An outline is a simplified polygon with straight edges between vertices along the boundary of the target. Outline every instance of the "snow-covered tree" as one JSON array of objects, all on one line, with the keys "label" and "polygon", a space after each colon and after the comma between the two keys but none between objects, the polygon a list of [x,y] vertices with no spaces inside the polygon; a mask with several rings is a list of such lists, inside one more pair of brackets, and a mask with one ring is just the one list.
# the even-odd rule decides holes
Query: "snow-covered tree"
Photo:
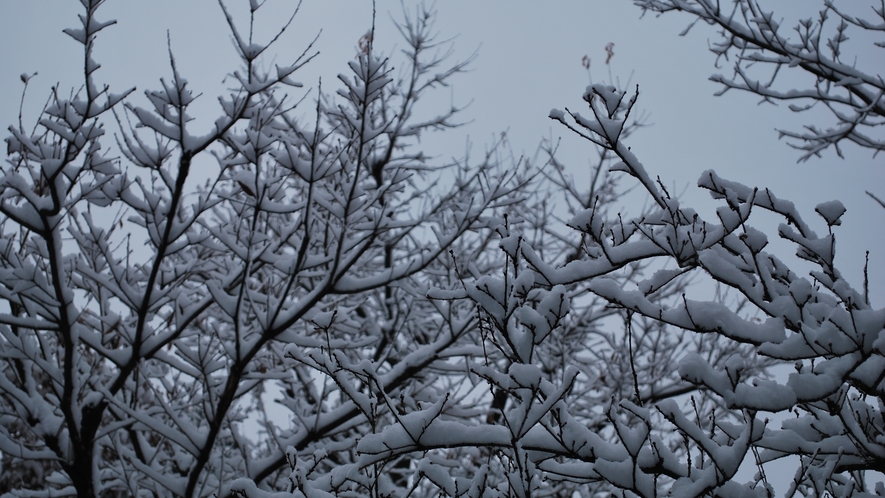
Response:
[{"label": "snow-covered tree", "polygon": [[834,121],[829,125],[808,124],[803,131],[780,130],[780,135],[792,140],[791,145],[802,151],[801,160],[805,160],[831,147],[841,156],[840,143],[849,142],[877,153],[885,149],[885,138],[881,131],[885,121],[885,83],[881,71],[882,51],[885,47],[885,6],[880,2],[840,2],[824,0],[819,11],[792,22],[783,20],[783,13],[773,10],[775,2],[766,3],[755,0],[735,0],[727,2],[708,0],[632,0],[644,12],[659,13],[680,12],[692,18],[683,35],[699,22],[719,29],[719,38],[710,44],[710,49],[717,57],[717,67],[731,65],[732,75],[716,74],[709,79],[722,85],[720,95],[730,90],[744,91],[760,96],[763,102],[786,103],[791,111],[804,112],[816,108],[826,108]]},{"label": "snow-covered tree", "polygon": [[[592,262],[570,268],[535,267],[547,282],[563,284],[580,279],[590,291],[632,312],[681,329],[716,336],[752,346],[755,353],[793,367],[795,371],[782,379],[765,379],[746,374],[746,359],[734,355],[720,371],[698,356],[688,356],[678,368],[683,379],[715,395],[723,407],[738,415],[738,419],[689,420],[672,399],[653,405],[685,439],[690,458],[680,462],[641,428],[622,433],[621,460],[594,463],[591,470],[613,485],[644,495],[655,494],[663,478],[672,494],[697,496],[702,494],[735,495],[753,490],[762,495],[771,493],[760,464],[792,455],[801,457],[790,494],[860,496],[870,492],[864,471],[878,471],[875,495],[885,494],[881,471],[885,468],[882,412],[885,393],[885,310],[872,308],[865,286],[858,292],[835,267],[835,228],[846,211],[839,201],[821,202],[815,209],[825,234],[820,237],[791,204],[763,188],[751,188],[722,179],[712,171],[704,172],[697,184],[725,204],[716,211],[717,220],[702,220],[694,210],[682,206],[649,173],[621,140],[622,113],[629,114],[637,96],[596,85],[585,94],[592,115],[555,111],[550,116],[588,139],[613,151],[623,161],[615,168],[635,179],[655,201],[657,213],[633,221],[604,219],[591,209],[573,219],[570,224],[594,242]],[[744,298],[748,308],[739,313],[717,302],[683,299],[674,306],[662,306],[648,300],[668,280],[681,271],[695,273],[728,288]],[[805,277],[794,272],[779,257],[766,251],[768,237],[750,224],[750,215],[759,210],[773,212],[785,221],[778,228],[778,236],[796,246],[796,255],[817,267]],[[633,288],[624,288],[605,276],[609,266],[657,258],[671,260],[673,270],[664,270]],[[750,455],[761,467],[754,482],[736,483],[731,480],[741,462]],[[622,402],[622,408],[648,425],[652,411]],[[769,425],[759,412],[792,414],[782,423]],[[632,468],[632,472],[617,473],[613,470]]]},{"label": "snow-covered tree", "polygon": [[[437,44],[430,11],[419,7],[399,24],[404,51],[398,60],[381,56],[369,31],[334,93],[302,93],[293,77],[312,57],[311,47],[289,65],[270,65],[264,58],[292,19],[261,43],[252,23],[264,4],[250,1],[245,31],[236,12],[221,2],[242,67],[230,75],[214,126],[199,130],[189,114],[195,97],[170,51],[171,76],[143,99],[102,86],[92,54],[99,32],[114,23],[98,21],[99,0],[84,0],[80,27],[65,31],[83,46],[83,88],[66,96],[57,86],[35,126],[13,125],[0,181],[0,429],[3,491],[13,496],[586,496],[623,490],[641,495],[768,495],[763,463],[794,454],[801,458],[793,489],[803,495],[868,493],[865,471],[885,467],[881,408],[885,391],[885,311],[872,309],[867,294],[854,291],[834,266],[834,234],[845,210],[835,201],[817,206],[827,234],[819,237],[788,202],[706,172],[698,184],[725,202],[714,220],[703,220],[654,181],[624,142],[642,122],[632,110],[638,95],[595,84],[584,95],[591,115],[554,111],[550,116],[592,142],[597,159],[590,186],[577,187],[549,144],[532,161],[512,160],[500,143],[479,159],[440,165],[417,147],[420,134],[453,128],[457,108],[423,117],[415,103],[462,71],[464,64],[446,65],[447,47]],[[766,236],[749,224],[758,209],[786,217],[778,235],[797,245],[799,256],[820,267],[808,280],[766,250]],[[622,183],[632,181],[649,192],[651,209],[630,220],[616,209]],[[714,282],[723,291],[716,297],[693,301],[689,280]],[[757,479],[739,484],[732,477],[747,457],[761,465]],[[797,368],[789,378],[767,378],[764,367],[778,363]],[[785,423],[768,423],[760,412],[795,413]]]},{"label": "snow-covered tree", "polygon": [[[393,394],[408,382],[415,390],[432,365],[454,354],[467,330],[458,310],[438,308],[423,297],[447,256],[483,252],[477,235],[497,209],[521,201],[527,180],[519,169],[496,164],[493,155],[440,167],[414,147],[420,134],[450,128],[456,108],[428,118],[415,114],[415,101],[463,70],[464,64],[444,65],[427,10],[419,10],[400,25],[405,44],[399,68],[374,50],[371,33],[359,41],[360,52],[340,77],[338,94],[293,98],[295,72],[312,58],[311,47],[291,63],[270,66],[261,58],[293,20],[261,42],[251,23],[241,30],[236,13],[221,2],[242,67],[229,77],[230,93],[219,98],[220,112],[211,129],[197,129],[190,115],[195,96],[170,51],[171,74],[157,90],[145,91],[146,105],[102,85],[93,52],[101,31],[114,23],[100,20],[100,0],[84,0],[80,26],[64,31],[83,47],[83,88],[69,95],[56,87],[35,126],[11,126],[0,184],[0,296],[0,370],[0,450],[4,455],[5,490],[21,496],[205,496],[226,494],[231,481],[245,476],[274,487],[277,473],[288,462],[287,448],[329,453],[320,468],[328,469],[350,460],[352,442],[375,425],[384,407],[364,405],[359,390],[376,389]],[[263,3],[249,2],[248,20],[260,15]],[[383,375],[367,377],[374,363],[387,365]],[[348,391],[356,377],[367,383]],[[308,367],[329,372],[322,379]]]},{"label": "snow-covered tree", "polygon": [[[751,188],[722,179],[712,171],[704,172],[698,184],[724,203],[708,221],[670,195],[660,180],[655,181],[621,138],[636,97],[604,85],[592,85],[584,96],[591,114],[553,110],[551,117],[620,159],[613,169],[635,180],[654,199],[654,209],[634,219],[612,216],[593,206],[575,215],[568,224],[582,236],[581,256],[551,265],[513,225],[504,222],[497,230],[507,265],[500,274],[465,275],[452,285],[431,290],[430,298],[453,303],[465,300],[478,308],[483,359],[464,362],[478,384],[486,384],[494,393],[506,393],[494,418],[468,420],[473,399],[451,395],[426,401],[406,398],[386,401],[399,412],[395,423],[358,441],[359,460],[327,476],[306,472],[307,464],[292,464],[297,496],[339,492],[360,470],[409,455],[417,460],[410,493],[419,495],[474,496],[588,495],[619,489],[639,496],[773,496],[764,465],[787,457],[799,457],[789,495],[883,496],[885,367],[885,310],[872,308],[865,291],[856,291],[834,266],[836,228],[846,211],[839,201],[821,202],[815,210],[825,235],[818,235],[791,204],[765,189]],[[628,373],[619,379],[627,389],[606,392],[602,368],[587,368],[578,349],[570,349],[562,366],[550,364],[550,351],[566,341],[583,316],[574,305],[586,295],[597,297],[624,311],[626,347],[613,350],[628,355]],[[784,218],[777,235],[796,246],[796,255],[817,267],[806,276],[799,275],[767,249],[768,237],[750,224],[756,211],[767,211]],[[722,300],[690,298],[691,289],[670,300],[659,296],[686,274],[722,287],[742,299],[743,307],[728,307]],[[635,330],[644,320],[663,331],[657,355],[672,354],[678,361],[652,359],[638,349],[647,332]],[[722,341],[732,346],[679,355],[673,344],[683,334]],[[646,389],[658,366],[673,369],[689,388],[671,384],[669,392],[651,393]],[[794,372],[770,379],[754,368],[759,357],[790,367]],[[641,280],[623,278],[639,262],[659,262],[659,270]],[[734,479],[740,466],[748,459],[759,467],[755,477],[744,483]],[[713,410],[703,410],[701,403],[713,403]]]},{"label": "snow-covered tree", "polygon": [[[221,112],[210,129],[199,129],[188,114],[195,97],[170,51],[171,77],[139,104],[129,90],[116,95],[101,84],[92,53],[101,31],[114,23],[99,21],[100,1],[85,2],[80,26],[65,32],[83,47],[83,89],[67,96],[57,87],[33,128],[21,121],[10,129],[0,194],[2,242],[2,356],[0,450],[3,455],[1,491],[23,496],[202,496],[228,493],[232,482],[243,477],[270,489],[287,489],[295,462],[315,458],[306,476],[328,475],[356,461],[358,439],[388,426],[413,403],[439,400],[449,391],[476,405],[463,418],[494,421],[507,402],[507,392],[472,382],[466,362],[493,358],[481,346],[484,323],[471,303],[448,303],[427,299],[429,289],[455,286],[464,274],[487,275],[505,268],[495,230],[510,214],[533,213],[534,234],[556,258],[576,252],[577,244],[549,243],[548,205],[528,188],[540,171],[517,161],[503,161],[496,146],[477,162],[437,165],[416,147],[419,134],[451,128],[455,108],[428,118],[415,114],[415,102],[462,70],[465,64],[445,65],[446,50],[435,42],[431,13],[421,8],[399,26],[407,46],[402,60],[392,61],[376,54],[371,32],[359,40],[359,53],[335,94],[294,101],[286,92],[299,92],[292,75],[311,58],[310,47],[292,65],[267,67],[261,58],[292,20],[263,46],[237,28],[236,14],[221,4],[243,67],[229,78],[235,87],[219,100]],[[407,456],[357,471],[362,481],[347,477],[338,485],[367,492],[412,485],[421,460]],[[587,335],[615,338],[589,326],[613,314],[598,301],[589,304],[581,326],[547,343],[551,376],[567,365],[571,349],[588,350]],[[608,389],[621,390],[623,362],[587,364],[608,369]],[[599,182],[607,206],[616,196],[611,184]],[[598,196],[569,191],[581,206]],[[249,20],[261,15],[259,3],[249,3]],[[599,172],[611,157],[603,152]]]},{"label": "snow-covered tree", "polygon": [[[542,201],[533,210],[502,217],[495,231],[504,267],[453,261],[454,276],[427,292],[432,300],[474,310],[479,340],[446,363],[448,371],[467,371],[468,377],[431,395],[406,391],[397,398],[368,389],[368,406],[385,405],[395,420],[358,440],[356,460],[325,472],[317,464],[326,454],[306,458],[293,452],[290,478],[295,496],[345,495],[349,492],[417,496],[587,496],[619,490],[643,496],[772,496],[765,464],[788,457],[799,457],[789,495],[883,496],[885,371],[885,310],[872,308],[865,288],[856,292],[835,266],[835,234],[845,210],[838,201],[823,202],[815,208],[825,235],[819,237],[791,203],[762,188],[750,188],[705,172],[698,184],[724,203],[713,220],[703,220],[693,209],[685,207],[648,173],[624,141],[632,129],[630,118],[637,95],[594,84],[584,96],[591,114],[554,111],[550,116],[593,143],[600,155],[599,173],[614,159],[613,173],[633,179],[653,200],[653,209],[629,220],[608,210],[611,177],[596,177],[587,193],[576,190],[553,157],[545,175],[572,202],[571,237],[535,220],[550,215]],[[796,246],[796,255],[818,267],[804,277],[767,249],[768,237],[751,225],[751,215],[766,210],[785,219],[777,235]],[[721,289],[717,297],[697,299],[684,284],[687,277]],[[405,482],[385,482],[385,471],[405,461],[409,469]],[[739,467],[748,460],[756,464],[759,472],[746,483],[734,479]],[[793,373],[771,379],[759,367],[776,364],[790,367]],[[249,496],[263,496],[248,480],[234,486]],[[477,403],[483,390],[492,397],[493,414]],[[624,327],[611,329],[614,317],[623,320]]]}]

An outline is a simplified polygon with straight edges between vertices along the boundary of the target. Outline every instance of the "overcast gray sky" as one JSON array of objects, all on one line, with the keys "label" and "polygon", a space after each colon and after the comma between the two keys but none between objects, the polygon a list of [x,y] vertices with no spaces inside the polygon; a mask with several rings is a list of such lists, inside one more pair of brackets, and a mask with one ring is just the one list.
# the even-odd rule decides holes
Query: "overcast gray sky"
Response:
[{"label": "overcast gray sky", "polygon": [[[885,197],[885,158],[872,158],[869,152],[846,145],[844,161],[828,150],[823,158],[797,164],[798,153],[779,140],[775,128],[798,129],[814,118],[769,105],[756,106],[757,97],[733,92],[718,98],[712,95],[719,87],[706,80],[712,72],[730,72],[728,67],[717,70],[707,46],[715,31],[699,24],[687,37],[678,36],[690,20],[678,15],[640,19],[640,11],[628,1],[439,0],[437,26],[443,37],[455,36],[455,58],[465,58],[479,50],[471,72],[457,78],[452,89],[438,93],[440,108],[472,102],[463,117],[471,123],[444,135],[424,138],[429,151],[448,157],[462,156],[468,135],[479,153],[505,129],[514,151],[532,154],[542,137],[564,137],[560,160],[570,165],[576,176],[586,174],[592,147],[573,138],[546,117],[551,107],[581,109],[581,96],[589,80],[580,58],[589,54],[594,81],[608,80],[604,46],[613,41],[612,75],[640,85],[639,107],[650,112],[653,126],[640,131],[629,143],[649,171],[684,194],[687,204],[699,205],[702,216],[715,219],[707,195],[694,187],[701,172],[713,168],[723,177],[753,186],[770,187],[779,197],[793,200],[819,234],[826,226],[812,211],[817,203],[838,198],[849,208],[837,233],[837,261],[853,285],[861,287],[864,251],[869,249],[872,299],[881,307],[885,299],[885,212],[863,193],[870,189]],[[158,87],[158,78],[170,76],[166,47],[168,29],[180,71],[203,97],[207,126],[214,121],[215,99],[224,76],[237,64],[224,19],[215,0],[108,0],[99,18],[116,18],[119,23],[100,34],[95,57],[103,66],[97,77],[117,91],[134,85],[141,91]],[[77,0],[3,0],[0,4],[0,41],[2,47],[0,117],[5,125],[17,120],[22,73],[40,72],[31,82],[25,108],[25,123],[33,123],[50,87],[58,82],[63,92],[79,84],[82,56],[78,45],[60,31],[75,24],[81,6]],[[305,0],[300,14],[279,46],[276,58],[281,64],[293,59],[322,28],[317,47],[322,54],[295,78],[314,88],[321,75],[326,89],[337,88],[336,74],[346,72],[346,62],[353,59],[357,40],[371,25],[371,3],[367,0]],[[388,51],[400,41],[391,27],[390,17],[400,17],[401,6],[398,0],[378,0],[377,49]],[[268,8],[280,13],[261,21],[266,28],[277,27],[295,1],[269,0]],[[769,2],[795,16],[817,2],[788,1]],[[882,61],[882,50],[849,41],[848,50]],[[230,2],[233,9],[244,13],[247,2]]]}]

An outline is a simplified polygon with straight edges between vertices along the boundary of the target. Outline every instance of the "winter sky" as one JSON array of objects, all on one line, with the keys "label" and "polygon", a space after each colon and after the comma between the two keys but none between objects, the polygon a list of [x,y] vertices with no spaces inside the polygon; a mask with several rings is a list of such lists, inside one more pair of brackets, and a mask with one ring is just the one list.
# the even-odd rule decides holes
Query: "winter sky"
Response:
[{"label": "winter sky", "polygon": [[[792,200],[819,234],[827,229],[813,211],[817,203],[839,198],[848,210],[837,232],[837,263],[857,289],[862,286],[864,251],[870,250],[870,290],[874,305],[885,305],[885,212],[863,193],[868,189],[885,198],[885,162],[854,146],[844,146],[845,160],[828,150],[822,157],[797,164],[798,153],[778,138],[776,128],[798,130],[804,124],[830,125],[827,113],[796,115],[783,106],[757,105],[758,97],[731,92],[720,98],[712,95],[720,88],[706,79],[715,72],[730,74],[730,62],[717,69],[707,45],[717,35],[712,28],[699,24],[685,37],[678,36],[691,20],[678,14],[640,19],[641,12],[628,0],[539,1],[517,0],[438,0],[435,5],[440,38],[454,37],[454,60],[478,54],[470,72],[455,78],[453,87],[437,92],[438,101],[425,102],[427,111],[471,103],[462,116],[467,125],[443,135],[423,137],[430,152],[446,158],[463,156],[468,137],[477,156],[504,131],[515,154],[533,154],[541,138],[563,137],[560,160],[569,166],[577,178],[585,177],[593,149],[547,118],[550,108],[582,109],[581,95],[591,76],[595,83],[613,78],[641,89],[638,107],[650,113],[649,126],[632,137],[629,144],[652,175],[657,175],[706,217],[715,219],[707,194],[694,187],[702,171],[713,168],[723,177],[753,186],[768,187],[779,197]],[[117,92],[136,85],[139,93],[159,86],[159,78],[170,76],[166,43],[168,30],[178,67],[201,97],[206,126],[212,124],[224,75],[235,68],[234,50],[217,0],[108,0],[98,18],[119,20],[99,36],[94,56],[103,66],[96,77]],[[78,85],[83,53],[61,29],[74,26],[81,7],[77,0],[7,0],[0,4],[0,42],[4,48],[0,76],[0,117],[5,125],[16,123],[22,86],[20,74],[40,73],[31,80],[25,104],[25,125],[32,124],[50,89],[56,82],[63,93]],[[294,78],[315,89],[321,76],[325,90],[338,88],[337,74],[347,72],[346,63],[355,57],[357,40],[371,27],[372,5],[370,0],[304,0],[301,11],[273,54],[279,64],[293,60],[318,33],[319,56]],[[390,19],[402,17],[400,0],[377,0],[376,49],[388,52],[401,43]],[[291,0],[268,0],[258,40],[267,40],[297,3]],[[759,1],[789,19],[813,16],[818,1]],[[882,60],[883,51],[856,37],[846,47],[862,60]],[[227,0],[244,28],[248,1]],[[615,43],[611,65],[605,65],[605,45]],[[585,54],[592,58],[590,76],[580,62]],[[406,7],[414,11],[415,0],[403,0]],[[625,210],[637,213],[642,206],[625,206]]]}]

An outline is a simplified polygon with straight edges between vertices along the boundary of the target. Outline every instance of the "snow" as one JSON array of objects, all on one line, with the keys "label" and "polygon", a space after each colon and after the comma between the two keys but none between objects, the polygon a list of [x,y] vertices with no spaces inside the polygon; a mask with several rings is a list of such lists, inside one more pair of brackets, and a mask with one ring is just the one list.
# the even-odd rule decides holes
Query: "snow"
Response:
[{"label": "snow", "polygon": [[791,388],[770,380],[756,379],[750,384],[743,383],[736,386],[733,393],[725,397],[728,404],[733,407],[739,407],[751,410],[774,412],[784,411],[794,406],[800,397]]},{"label": "snow", "polygon": [[416,470],[419,476],[425,476],[444,492],[451,496],[456,496],[456,486],[455,482],[451,477],[447,468],[435,464],[428,460],[421,460]]},{"label": "snow", "polygon": [[659,290],[679,276],[685,273],[684,270],[678,269],[670,269],[666,270],[656,270],[650,279],[646,279],[638,283],[637,286],[642,293],[647,296]]},{"label": "snow", "polygon": [[548,115],[549,118],[554,119],[560,121],[564,121],[564,112],[561,110],[554,108],[555,109],[551,109]]},{"label": "snow", "polygon": [[533,390],[538,390],[540,387],[542,376],[540,369],[536,366],[516,363],[512,363],[508,371],[508,374],[513,381],[512,387],[527,388]]},{"label": "snow", "polygon": [[747,226],[745,229],[744,233],[739,237],[746,245],[749,250],[754,254],[759,254],[768,243],[767,235],[752,227]]},{"label": "snow", "polygon": [[828,225],[832,226],[841,224],[840,218],[846,211],[846,209],[840,201],[836,200],[818,204],[815,208],[815,211],[823,218],[824,218]]},{"label": "snow", "polygon": [[418,412],[399,417],[403,425],[392,425],[385,428],[381,433],[367,435],[360,440],[357,449],[361,456],[358,462],[361,467],[377,462],[393,454],[403,454],[422,448],[446,448],[462,446],[485,447],[509,446],[511,439],[510,433],[505,427],[469,426],[458,422],[441,420],[435,417],[435,413]]}]

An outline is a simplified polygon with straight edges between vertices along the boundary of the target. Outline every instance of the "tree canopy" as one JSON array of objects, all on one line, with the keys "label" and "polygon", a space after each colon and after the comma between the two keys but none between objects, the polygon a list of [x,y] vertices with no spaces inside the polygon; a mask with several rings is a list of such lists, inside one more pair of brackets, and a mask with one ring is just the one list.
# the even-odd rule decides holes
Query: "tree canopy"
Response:
[{"label": "tree canopy", "polygon": [[[7,496],[247,496],[251,497],[388,496],[588,496],[603,493],[655,496],[772,496],[768,463],[793,458],[791,495],[884,496],[885,310],[875,308],[866,286],[848,282],[835,262],[836,228],[848,218],[840,201],[825,199],[807,214],[765,188],[745,186],[707,170],[697,184],[722,204],[710,220],[682,202],[628,146],[643,123],[640,89],[592,83],[583,94],[583,109],[551,110],[549,118],[583,139],[594,162],[591,185],[578,187],[549,142],[533,158],[509,159],[495,143],[482,156],[443,162],[422,152],[421,134],[456,129],[460,109],[442,105],[432,116],[417,108],[470,63],[449,60],[448,42],[439,42],[429,7],[404,8],[399,52],[387,55],[367,32],[332,90],[305,94],[296,77],[316,53],[312,44],[290,62],[264,58],[293,20],[283,20],[277,33],[256,33],[253,24],[265,3],[249,1],[247,21],[219,1],[240,59],[209,132],[195,131],[191,114],[195,97],[170,48],[170,76],[138,100],[132,90],[107,88],[93,56],[99,33],[115,23],[102,20],[100,0],[84,0],[79,26],[64,31],[83,48],[82,86],[68,95],[56,86],[34,126],[11,125],[0,178],[0,491]],[[882,30],[877,17],[853,17],[826,1],[818,22],[800,21],[797,45],[755,2],[735,1],[727,11],[707,1],[641,1],[640,8],[657,12],[680,11],[724,30],[715,53],[735,60],[735,77],[713,77],[726,88],[829,108],[836,125],[785,133],[806,159],[847,141],[878,152],[884,88],[876,73],[845,62],[839,48],[849,29]],[[760,67],[804,71],[816,78],[810,90],[783,89],[750,76]],[[630,188],[645,192],[650,207],[630,218],[619,211],[619,201]],[[813,271],[794,270],[768,244],[776,236],[789,243]],[[783,220],[775,235],[753,226],[761,211]],[[756,475],[741,482],[736,473],[746,461],[758,467]],[[834,35],[822,34],[829,15],[840,19]]]}]

